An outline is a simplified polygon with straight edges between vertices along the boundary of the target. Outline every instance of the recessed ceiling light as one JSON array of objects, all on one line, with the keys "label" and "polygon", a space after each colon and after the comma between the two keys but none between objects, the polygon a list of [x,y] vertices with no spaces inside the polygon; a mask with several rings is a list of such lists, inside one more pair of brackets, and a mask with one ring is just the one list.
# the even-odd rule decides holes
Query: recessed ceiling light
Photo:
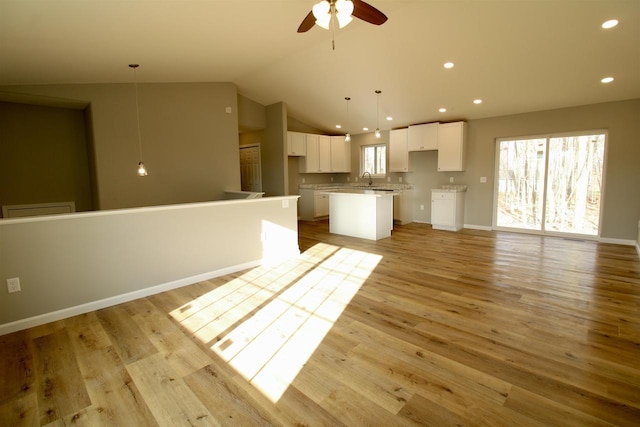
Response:
[{"label": "recessed ceiling light", "polygon": [[483,101],[480,99],[476,99],[472,102],[475,104],[481,104]]},{"label": "recessed ceiling light", "polygon": [[393,117],[389,116],[387,116],[386,119],[388,121],[392,121],[393,119]]},{"label": "recessed ceiling light", "polygon": [[444,64],[444,68],[450,69],[454,67],[454,63],[452,62],[447,62],[445,63]]},{"label": "recessed ceiling light", "polygon": [[613,28],[614,27],[618,25],[619,21],[615,19],[605,21],[602,25],[602,28],[607,29]]},{"label": "recessed ceiling light", "polygon": [[367,127],[363,127],[363,129],[362,127],[363,131],[367,131],[370,129]]},{"label": "recessed ceiling light", "polygon": [[438,111],[442,113],[446,112],[448,110],[445,108],[439,108],[439,109]]},{"label": "recessed ceiling light", "polygon": [[609,83],[615,80],[614,79],[613,77],[606,77],[601,79],[601,82],[607,84],[605,83]]},{"label": "recessed ceiling light", "polygon": [[339,124],[338,123],[335,127],[338,129],[341,129],[342,126]]}]

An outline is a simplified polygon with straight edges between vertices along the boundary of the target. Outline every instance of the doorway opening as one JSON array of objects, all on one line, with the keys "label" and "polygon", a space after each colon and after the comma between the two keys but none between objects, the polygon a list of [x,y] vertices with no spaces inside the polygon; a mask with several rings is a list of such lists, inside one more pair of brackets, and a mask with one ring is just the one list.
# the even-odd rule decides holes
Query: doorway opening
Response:
[{"label": "doorway opening", "polygon": [[494,229],[544,234],[574,235],[581,237],[594,238],[599,237],[602,206],[606,132],[602,131],[510,139],[498,139],[496,145],[496,170],[497,184],[494,191]]}]

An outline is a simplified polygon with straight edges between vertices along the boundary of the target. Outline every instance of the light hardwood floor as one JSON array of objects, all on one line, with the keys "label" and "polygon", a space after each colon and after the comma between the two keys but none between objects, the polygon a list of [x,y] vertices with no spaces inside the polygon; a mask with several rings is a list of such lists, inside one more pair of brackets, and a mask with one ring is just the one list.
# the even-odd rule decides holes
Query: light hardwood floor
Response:
[{"label": "light hardwood floor", "polygon": [[640,263],[634,247],[507,233],[466,230],[456,233],[432,230],[426,223],[397,226],[391,238],[375,242],[329,234],[327,222],[300,222],[301,258],[278,266],[261,267],[0,337],[0,425],[161,426],[219,425],[354,426],[448,425],[561,426],[640,425]]}]

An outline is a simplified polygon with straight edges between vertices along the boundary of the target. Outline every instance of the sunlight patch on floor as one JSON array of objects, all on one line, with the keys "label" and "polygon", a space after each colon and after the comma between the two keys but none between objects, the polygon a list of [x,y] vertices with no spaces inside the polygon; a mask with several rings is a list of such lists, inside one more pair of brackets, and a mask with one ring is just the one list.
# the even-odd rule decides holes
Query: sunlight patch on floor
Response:
[{"label": "sunlight patch on floor", "polygon": [[234,329],[212,347],[214,351],[275,403],[279,399],[312,354],[369,275],[381,259],[378,255],[342,248],[272,300],[251,317]]},{"label": "sunlight patch on floor", "polygon": [[253,269],[244,274],[172,311],[170,315],[203,342],[207,344],[224,360],[272,401],[276,403],[283,394],[381,259],[379,255],[319,243],[297,257],[273,266],[264,266]]},{"label": "sunlight patch on floor", "polygon": [[217,339],[220,335],[302,276],[338,249],[334,246],[324,244],[320,244],[298,257],[290,259],[278,265],[269,267],[265,266],[255,268],[250,271],[170,312],[171,316],[204,343],[209,343]]}]

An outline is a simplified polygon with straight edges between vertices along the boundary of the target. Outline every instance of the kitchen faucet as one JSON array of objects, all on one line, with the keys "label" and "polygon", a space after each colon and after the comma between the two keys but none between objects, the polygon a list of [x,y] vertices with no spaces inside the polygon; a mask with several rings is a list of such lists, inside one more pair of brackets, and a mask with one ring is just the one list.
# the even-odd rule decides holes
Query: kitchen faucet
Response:
[{"label": "kitchen faucet", "polygon": [[368,173],[369,177],[369,180],[368,185],[371,186],[372,184],[372,180],[370,172],[366,171],[365,171],[362,176],[363,179]]}]

